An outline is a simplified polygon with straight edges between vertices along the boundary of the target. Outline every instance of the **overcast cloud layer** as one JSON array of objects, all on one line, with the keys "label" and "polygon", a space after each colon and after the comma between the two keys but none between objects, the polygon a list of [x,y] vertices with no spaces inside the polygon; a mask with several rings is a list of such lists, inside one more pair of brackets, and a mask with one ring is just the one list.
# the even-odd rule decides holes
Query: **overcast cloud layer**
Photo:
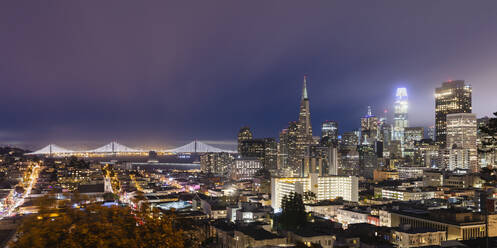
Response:
[{"label": "overcast cloud layer", "polygon": [[235,139],[236,132],[243,125],[252,126],[257,137],[274,136],[290,121],[297,118],[303,74],[308,73],[313,129],[318,130],[321,122],[328,119],[337,120],[343,132],[359,127],[359,117],[365,113],[369,104],[377,114],[391,105],[396,87],[407,86],[410,103],[409,119],[412,126],[430,126],[434,121],[434,88],[449,79],[467,79],[473,86],[473,110],[479,117],[497,111],[497,89],[497,1],[186,1],[15,1],[0,2],[0,83],[2,91],[0,117],[0,143],[41,144],[49,142],[72,143],[103,143],[115,139],[126,142],[177,145],[194,138],[224,142]]}]

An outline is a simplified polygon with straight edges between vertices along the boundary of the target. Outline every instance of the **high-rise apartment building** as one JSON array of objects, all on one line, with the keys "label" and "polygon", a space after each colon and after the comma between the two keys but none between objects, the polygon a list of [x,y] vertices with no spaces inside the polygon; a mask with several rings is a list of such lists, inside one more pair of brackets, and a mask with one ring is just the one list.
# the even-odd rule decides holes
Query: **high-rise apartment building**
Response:
[{"label": "high-rise apartment building", "polygon": [[261,162],[258,158],[237,158],[232,165],[232,167],[230,171],[232,181],[233,180],[248,180],[253,179],[253,178],[259,170],[263,169],[263,166]]},{"label": "high-rise apartment building", "polygon": [[271,205],[276,212],[281,209],[281,202],[284,196],[294,192],[301,194],[310,191],[315,193],[317,201],[326,200],[342,197],[346,201],[358,202],[358,178],[355,176],[320,176],[312,172],[308,177],[289,177],[283,178],[273,177],[271,180]]},{"label": "high-rise apartment building", "polygon": [[454,80],[452,81],[444,82],[441,87],[435,89],[435,116],[436,142],[443,146],[446,146],[447,124],[447,115],[457,113],[472,113],[472,90],[471,86],[466,84],[464,80]]},{"label": "high-rise apartment building", "polygon": [[233,163],[235,158],[233,154],[227,153],[221,152],[223,153],[206,153],[201,155],[200,158],[201,171],[205,173],[211,173],[216,175],[227,176],[229,172],[230,167]]}]

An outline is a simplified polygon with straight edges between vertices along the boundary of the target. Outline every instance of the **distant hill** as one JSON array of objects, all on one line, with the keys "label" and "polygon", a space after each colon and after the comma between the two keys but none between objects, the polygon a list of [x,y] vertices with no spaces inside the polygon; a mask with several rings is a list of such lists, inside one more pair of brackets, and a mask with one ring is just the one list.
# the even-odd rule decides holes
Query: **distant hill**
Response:
[{"label": "distant hill", "polygon": [[2,146],[4,147],[0,147],[0,155],[7,155],[20,156],[24,154],[31,151],[23,149],[15,147],[14,147]]}]

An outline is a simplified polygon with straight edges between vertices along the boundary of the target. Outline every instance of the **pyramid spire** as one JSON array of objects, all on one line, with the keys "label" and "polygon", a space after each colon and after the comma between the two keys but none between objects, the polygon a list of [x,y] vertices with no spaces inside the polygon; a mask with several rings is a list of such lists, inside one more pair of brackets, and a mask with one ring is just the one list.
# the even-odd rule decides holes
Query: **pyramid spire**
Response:
[{"label": "pyramid spire", "polygon": [[307,88],[306,86],[307,82],[307,74],[304,74],[303,89],[302,98],[303,100],[307,100],[308,99]]}]

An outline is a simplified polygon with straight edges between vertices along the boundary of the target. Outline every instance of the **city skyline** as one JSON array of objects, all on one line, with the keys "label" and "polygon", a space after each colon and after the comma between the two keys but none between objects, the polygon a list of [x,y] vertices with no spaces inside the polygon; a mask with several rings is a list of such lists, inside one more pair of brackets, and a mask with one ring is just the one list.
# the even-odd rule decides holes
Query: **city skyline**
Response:
[{"label": "city skyline", "polygon": [[[377,116],[388,106],[391,112],[396,88],[406,87],[409,95],[409,121],[411,126],[431,126],[434,122],[434,91],[443,81],[460,79],[468,81],[473,87],[473,112],[479,117],[491,114],[496,106],[485,102],[495,87],[492,62],[497,52],[493,45],[497,40],[492,24],[497,22],[494,12],[496,3],[489,2],[476,6],[451,0],[451,17],[444,16],[446,6],[442,3],[408,3],[401,6],[385,1],[380,8],[369,11],[358,10],[358,20],[350,20],[343,10],[357,9],[358,5],[330,3],[326,6],[289,4],[276,11],[281,6],[269,4],[262,9],[249,4],[243,6],[226,3],[226,9],[247,8],[236,17],[208,5],[194,9],[191,20],[180,16],[192,9],[187,5],[156,4],[138,7],[129,2],[116,6],[103,6],[99,11],[90,3],[75,5],[68,2],[52,8],[48,6],[24,6],[21,1],[6,3],[0,11],[6,23],[17,25],[15,30],[2,25],[0,31],[6,38],[0,42],[6,53],[0,60],[0,80],[6,94],[0,101],[5,107],[1,112],[4,121],[0,125],[0,143],[24,145],[29,144],[66,143],[103,144],[111,140],[134,141],[141,144],[148,142],[174,146],[196,138],[234,145],[237,131],[242,126],[250,126],[257,137],[275,137],[298,113],[302,75],[309,74],[308,91],[312,101],[313,130],[319,130],[323,120],[336,120],[340,125],[339,133],[359,128],[359,119],[370,105]],[[478,13],[481,18],[469,20],[454,17],[463,14]],[[20,21],[16,17],[24,8],[34,14]],[[293,18],[301,13],[314,13],[304,20]],[[259,13],[259,21],[251,19],[252,13]],[[450,39],[457,39],[458,43],[446,44]],[[361,3],[362,8],[372,7],[367,3]],[[203,46],[204,42],[210,43],[210,50]],[[283,40],[293,40],[279,47]],[[139,18],[144,13],[148,13],[147,18]],[[211,21],[202,23],[209,16]]]},{"label": "city skyline", "polygon": [[15,248],[71,247],[182,248],[318,247],[322,248],[395,247],[497,247],[497,73],[497,0],[472,2],[465,0],[287,1],[146,1],[124,0],[88,1],[34,1],[18,0],[0,2],[0,106],[0,246]]}]

